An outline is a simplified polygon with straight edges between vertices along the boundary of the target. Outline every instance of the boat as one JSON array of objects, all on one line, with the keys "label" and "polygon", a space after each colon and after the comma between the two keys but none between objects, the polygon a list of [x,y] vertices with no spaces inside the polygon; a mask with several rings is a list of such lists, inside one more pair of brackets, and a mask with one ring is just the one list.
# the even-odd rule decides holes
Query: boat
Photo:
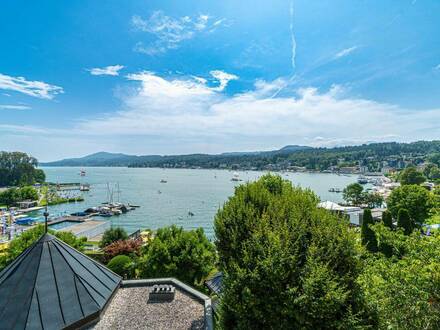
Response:
[{"label": "boat", "polygon": [[85,176],[86,175],[86,171],[83,169],[81,169],[79,175],[81,176]]},{"label": "boat", "polygon": [[90,185],[88,184],[81,184],[80,187],[80,191],[90,191]]},{"label": "boat", "polygon": [[167,180],[163,179],[162,180],[161,178],[160,183],[167,183]]},{"label": "boat", "polygon": [[188,216],[192,217],[193,215],[194,217],[194,213],[190,211],[188,211]]},{"label": "boat", "polygon": [[236,172],[233,173],[233,178],[232,176],[231,181],[236,181],[234,182],[242,181],[240,178],[238,173]]},{"label": "boat", "polygon": [[357,180],[358,183],[361,184],[366,184],[368,183],[368,179],[364,176],[359,176]]}]

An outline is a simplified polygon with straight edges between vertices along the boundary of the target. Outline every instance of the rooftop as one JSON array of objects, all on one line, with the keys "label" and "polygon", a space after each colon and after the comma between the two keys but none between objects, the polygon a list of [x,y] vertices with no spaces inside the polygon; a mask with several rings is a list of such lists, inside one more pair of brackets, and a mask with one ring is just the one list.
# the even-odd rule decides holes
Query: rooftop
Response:
[{"label": "rooftop", "polygon": [[204,304],[177,286],[176,289],[175,297],[172,301],[166,302],[150,302],[148,299],[152,284],[147,286],[129,287],[123,287],[119,289],[109,304],[104,314],[96,325],[92,329],[98,330],[117,329],[205,329],[205,309]]}]

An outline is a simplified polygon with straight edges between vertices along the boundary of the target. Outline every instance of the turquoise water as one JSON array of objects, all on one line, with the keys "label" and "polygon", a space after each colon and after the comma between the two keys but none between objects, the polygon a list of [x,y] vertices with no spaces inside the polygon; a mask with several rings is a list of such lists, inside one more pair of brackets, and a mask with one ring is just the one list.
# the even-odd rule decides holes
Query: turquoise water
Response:
[{"label": "turquoise water", "polygon": [[[79,176],[80,168],[70,167],[48,167],[44,169],[48,181],[61,183],[66,182],[81,182],[91,184],[91,191],[82,193],[86,201],[77,203],[63,204],[49,207],[50,216],[57,216],[81,211],[108,201],[108,184],[113,192],[113,201],[129,202],[142,207],[125,214],[108,218],[96,218],[105,221],[111,221],[112,225],[124,227],[129,233],[141,228],[149,228],[154,229],[172,224],[176,224],[187,229],[203,227],[208,237],[213,238],[213,219],[217,211],[234,191],[234,187],[241,182],[231,182],[233,172],[225,170],[134,168],[96,167],[86,168],[86,177]],[[281,175],[295,184],[305,188],[311,188],[323,200],[329,200],[337,202],[342,200],[342,194],[328,192],[329,187],[342,188],[356,181],[357,175],[342,175],[319,173],[289,173]],[[241,179],[245,181],[252,181],[260,177],[264,172],[238,172]],[[116,187],[119,183],[119,195]],[[160,183],[164,179],[168,183]],[[190,217],[189,212],[195,214]]]}]

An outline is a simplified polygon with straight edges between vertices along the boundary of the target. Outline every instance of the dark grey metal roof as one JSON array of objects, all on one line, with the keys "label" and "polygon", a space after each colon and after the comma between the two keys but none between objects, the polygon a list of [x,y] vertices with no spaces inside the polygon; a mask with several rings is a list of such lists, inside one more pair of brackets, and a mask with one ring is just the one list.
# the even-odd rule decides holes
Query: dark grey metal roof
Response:
[{"label": "dark grey metal roof", "polygon": [[205,282],[206,286],[213,292],[217,294],[219,294],[221,291],[223,277],[223,273],[221,272],[219,272]]},{"label": "dark grey metal roof", "polygon": [[106,268],[50,234],[44,234],[40,239],[27,249],[11,264],[0,273],[0,329],[52,329],[75,328],[96,318],[120,284],[121,278]]}]

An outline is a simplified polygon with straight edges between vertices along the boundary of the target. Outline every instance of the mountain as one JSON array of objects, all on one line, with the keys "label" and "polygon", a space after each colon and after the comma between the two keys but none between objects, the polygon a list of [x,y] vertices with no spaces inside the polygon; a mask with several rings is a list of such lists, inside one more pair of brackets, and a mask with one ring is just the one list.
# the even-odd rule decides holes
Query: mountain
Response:
[{"label": "mountain", "polygon": [[311,149],[311,147],[293,145],[289,145],[278,150],[270,151],[240,152],[232,152],[215,155],[203,154],[177,155],[164,156],[156,155],[147,155],[143,156],[129,155],[121,153],[98,152],[79,158],[71,158],[52,162],[40,163],[41,166],[77,166],[81,167],[98,166],[142,166],[145,164],[173,161],[183,161],[188,160],[193,161],[197,159],[209,159],[213,158],[218,159],[227,158],[230,160],[239,157],[266,155],[271,155],[281,153],[287,154],[301,150]]},{"label": "mountain", "polygon": [[[98,152],[98,153],[91,154],[80,158],[63,159],[58,161],[43,163],[39,164],[42,166],[85,166],[83,167],[92,166],[127,166],[140,160],[141,157],[133,155],[129,155],[121,153]],[[148,159],[154,159],[154,157],[161,157],[159,156],[148,156],[147,160]]]}]

